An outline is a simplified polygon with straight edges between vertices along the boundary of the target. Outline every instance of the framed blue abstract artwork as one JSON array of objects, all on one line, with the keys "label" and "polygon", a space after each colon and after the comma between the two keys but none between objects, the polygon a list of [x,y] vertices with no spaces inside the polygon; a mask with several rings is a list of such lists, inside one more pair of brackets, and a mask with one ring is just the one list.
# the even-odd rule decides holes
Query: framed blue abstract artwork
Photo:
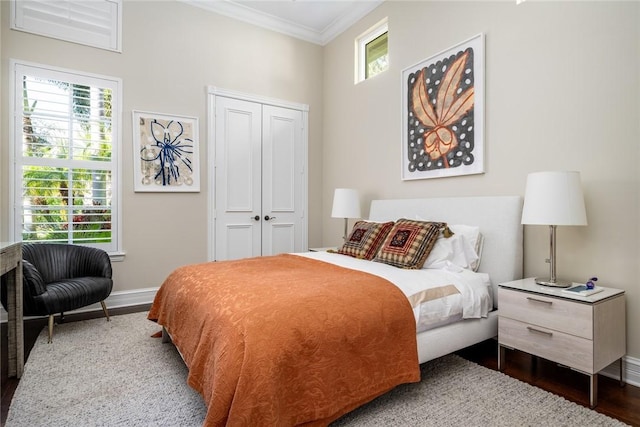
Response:
[{"label": "framed blue abstract artwork", "polygon": [[134,191],[139,192],[200,192],[200,172],[198,143],[198,119],[194,117],[179,116],[139,111],[133,111],[134,181]]}]

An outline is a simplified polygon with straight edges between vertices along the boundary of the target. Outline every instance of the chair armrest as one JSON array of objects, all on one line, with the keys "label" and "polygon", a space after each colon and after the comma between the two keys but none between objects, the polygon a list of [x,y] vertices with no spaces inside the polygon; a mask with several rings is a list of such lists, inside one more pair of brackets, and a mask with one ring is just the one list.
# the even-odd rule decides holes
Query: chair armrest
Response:
[{"label": "chair armrest", "polygon": [[26,293],[32,298],[39,295],[43,294],[46,290],[46,285],[41,275],[35,266],[27,260],[23,259],[22,261],[23,271],[23,288]]},{"label": "chair armrest", "polygon": [[112,271],[111,262],[109,256],[104,250],[95,248],[78,246],[74,246],[74,262],[72,266],[76,273],[72,277],[88,276],[93,277],[99,277],[112,278]]},{"label": "chair armrest", "polygon": [[[25,316],[50,314],[47,309],[46,304],[43,298],[47,293],[47,287],[42,275],[38,269],[29,260],[22,258],[22,276],[23,302],[23,313]],[[6,287],[2,285],[2,305],[7,307],[7,302]],[[1,278],[4,282],[5,277]]]}]

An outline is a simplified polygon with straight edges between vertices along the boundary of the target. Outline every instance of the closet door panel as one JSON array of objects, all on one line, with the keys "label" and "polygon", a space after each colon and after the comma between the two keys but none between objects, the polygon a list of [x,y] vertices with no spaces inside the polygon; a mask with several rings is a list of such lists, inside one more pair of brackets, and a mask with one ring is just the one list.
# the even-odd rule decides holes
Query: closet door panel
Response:
[{"label": "closet door panel", "polygon": [[287,253],[294,252],[290,249],[295,247],[296,237],[296,229],[295,224],[278,222],[273,224],[266,229],[271,233],[270,240],[272,243],[271,251],[275,254],[282,253]]},{"label": "closet door panel", "polygon": [[226,245],[224,252],[227,260],[245,258],[247,253],[259,252],[262,249],[259,247],[255,247],[257,243],[254,237],[254,226],[250,225],[234,224],[228,224],[225,231],[226,237],[225,239]]},{"label": "closet door panel", "polygon": [[287,212],[295,211],[295,162],[296,146],[295,121],[277,116],[271,116],[265,129],[265,142],[263,146],[265,161],[265,177],[266,187],[270,189],[270,203],[272,211]]},{"label": "closet door panel", "polygon": [[230,212],[260,212],[260,208],[255,204],[261,202],[254,192],[260,192],[260,172],[255,170],[259,163],[259,153],[254,150],[256,142],[252,136],[253,124],[255,117],[248,111],[226,110],[226,133],[224,138],[225,144],[224,149],[226,153],[224,158],[226,177],[224,182],[226,198],[226,210]]},{"label": "closet door panel", "polygon": [[215,244],[215,260],[235,259],[261,255],[261,234],[262,212],[261,182],[262,106],[256,103],[228,98],[220,97],[216,99],[215,124]]},{"label": "closet door panel", "polygon": [[304,171],[303,166],[302,115],[300,111],[266,105],[263,108],[263,139],[262,143],[263,163],[263,194],[262,201],[263,216],[271,218],[263,223],[262,255],[274,255],[279,253],[303,251],[302,231]]}]

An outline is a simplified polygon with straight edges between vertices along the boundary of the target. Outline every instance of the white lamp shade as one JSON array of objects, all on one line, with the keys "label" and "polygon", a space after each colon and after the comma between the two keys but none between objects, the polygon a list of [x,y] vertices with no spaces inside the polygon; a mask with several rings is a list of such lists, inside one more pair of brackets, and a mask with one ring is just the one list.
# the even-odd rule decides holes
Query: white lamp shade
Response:
[{"label": "white lamp shade", "polygon": [[356,189],[336,188],[334,194],[332,212],[331,216],[335,218],[360,218],[361,216],[359,195]]},{"label": "white lamp shade", "polygon": [[529,174],[527,178],[522,218],[522,224],[545,225],[587,225],[587,221],[583,194],[579,172],[571,171],[550,171],[546,172],[538,172]]}]

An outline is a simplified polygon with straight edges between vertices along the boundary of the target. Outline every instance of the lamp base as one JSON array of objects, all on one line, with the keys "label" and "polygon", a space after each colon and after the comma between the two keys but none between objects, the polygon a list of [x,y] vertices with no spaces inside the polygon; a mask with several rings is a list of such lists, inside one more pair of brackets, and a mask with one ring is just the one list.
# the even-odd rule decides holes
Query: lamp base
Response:
[{"label": "lamp base", "polygon": [[535,283],[544,286],[552,287],[565,288],[570,287],[573,283],[565,280],[558,280],[552,281],[547,278],[543,278],[537,277],[534,279]]}]

